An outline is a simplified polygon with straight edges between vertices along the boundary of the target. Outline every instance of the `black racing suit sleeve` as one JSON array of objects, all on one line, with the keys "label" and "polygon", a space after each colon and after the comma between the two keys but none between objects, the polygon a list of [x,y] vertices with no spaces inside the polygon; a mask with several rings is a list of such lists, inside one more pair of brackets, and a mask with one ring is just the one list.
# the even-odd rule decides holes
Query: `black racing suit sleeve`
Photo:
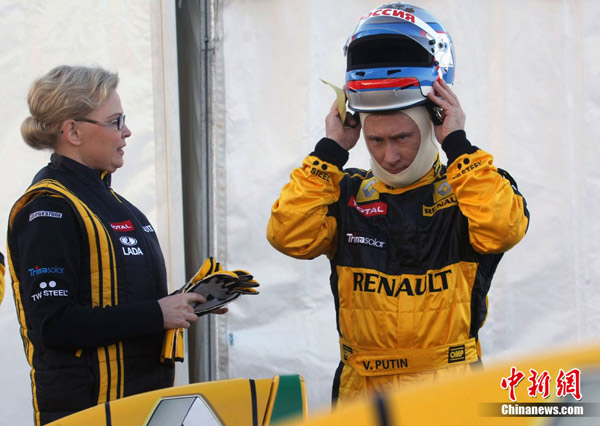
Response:
[{"label": "black racing suit sleeve", "polygon": [[328,162],[337,166],[341,171],[348,160],[349,156],[349,152],[340,146],[338,143],[331,139],[324,137],[316,144],[315,149],[310,155],[313,155],[318,157],[324,161]]},{"label": "black racing suit sleeve", "polygon": [[92,307],[89,295],[82,287],[89,284],[89,278],[86,274],[85,261],[89,264],[88,243],[83,241],[77,218],[65,199],[48,196],[39,196],[23,208],[15,219],[12,234],[18,261],[16,267],[20,282],[20,293],[28,325],[41,339],[45,346],[56,349],[74,349],[104,346],[128,339],[160,332],[163,327],[162,311],[156,300],[137,301],[104,307]]},{"label": "black racing suit sleeve", "polygon": [[442,148],[446,154],[448,160],[448,164],[452,163],[460,156],[464,154],[472,154],[476,152],[479,148],[471,144],[466,137],[466,132],[463,130],[458,130],[447,135],[442,144]]}]

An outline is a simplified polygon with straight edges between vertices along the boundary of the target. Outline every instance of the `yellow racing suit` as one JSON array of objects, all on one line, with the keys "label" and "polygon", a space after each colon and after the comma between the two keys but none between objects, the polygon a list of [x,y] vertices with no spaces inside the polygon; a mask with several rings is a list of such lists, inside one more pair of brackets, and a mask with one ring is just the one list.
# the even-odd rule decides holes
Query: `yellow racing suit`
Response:
[{"label": "yellow racing suit", "polygon": [[448,158],[448,166],[443,166],[438,158],[429,172],[414,184],[400,188],[389,187],[376,179],[371,172],[357,169],[342,170],[349,154],[332,139],[323,138],[301,166],[291,172],[291,181],[283,187],[280,197],[273,206],[266,237],[276,249],[289,256],[308,260],[324,253],[330,259],[331,269],[330,285],[334,296],[340,344],[341,361],[334,378],[333,399],[341,402],[355,396],[394,385],[433,380],[442,375],[462,373],[481,358],[478,331],[487,316],[487,295],[494,272],[503,254],[522,239],[528,227],[529,217],[525,201],[509,174],[495,167],[491,155],[470,144],[464,131],[456,131],[446,138],[442,146]]}]

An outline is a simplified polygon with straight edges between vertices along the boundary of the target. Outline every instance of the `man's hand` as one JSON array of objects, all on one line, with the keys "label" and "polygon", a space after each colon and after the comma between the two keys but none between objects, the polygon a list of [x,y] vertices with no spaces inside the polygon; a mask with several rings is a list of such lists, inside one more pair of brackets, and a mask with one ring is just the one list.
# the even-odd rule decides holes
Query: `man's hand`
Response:
[{"label": "man's hand", "polygon": [[342,123],[337,107],[337,99],[333,104],[331,109],[327,116],[325,121],[326,127],[326,137],[327,137],[335,141],[343,148],[348,151],[354,147],[359,139],[361,127],[359,119],[353,114],[347,114],[345,123]]},{"label": "man's hand", "polygon": [[[191,293],[183,293],[171,295],[158,300],[163,315],[164,329],[189,328],[193,322],[197,321],[198,317],[194,312],[194,308],[190,304],[195,302],[198,303],[204,303],[208,300],[203,296],[193,292]],[[227,312],[228,308],[220,308],[210,312],[217,314],[222,314]]]},{"label": "man's hand", "polygon": [[457,97],[444,80],[441,79],[433,83],[435,93],[429,93],[428,98],[438,106],[443,109],[442,115],[443,121],[441,125],[434,125],[435,136],[440,144],[443,143],[444,139],[451,133],[457,130],[464,130],[466,116],[460,105],[459,101]]}]

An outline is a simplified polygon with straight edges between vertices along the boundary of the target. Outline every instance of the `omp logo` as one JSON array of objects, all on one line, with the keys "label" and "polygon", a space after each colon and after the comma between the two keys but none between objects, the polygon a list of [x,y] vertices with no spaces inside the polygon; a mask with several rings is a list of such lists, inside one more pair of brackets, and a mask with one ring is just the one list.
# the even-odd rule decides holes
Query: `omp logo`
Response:
[{"label": "omp logo", "polygon": [[451,363],[465,361],[466,357],[466,353],[465,346],[463,343],[463,345],[453,346],[449,348],[448,357],[448,363]]},{"label": "omp logo", "polygon": [[30,214],[29,218],[29,222],[30,222],[39,217],[46,217],[60,219],[62,218],[63,214],[59,212],[49,211],[37,211],[35,212]]},{"label": "omp logo", "polygon": [[155,232],[152,226],[152,225],[148,224],[150,225],[146,225],[142,227],[145,232],[149,233],[153,233]]},{"label": "omp logo", "polygon": [[354,197],[352,196],[349,201],[348,206],[355,208],[359,212],[366,217],[370,217],[380,215],[387,215],[387,209],[388,205],[384,202],[378,202],[367,204],[362,205],[358,205]]},{"label": "omp logo", "polygon": [[42,274],[62,274],[64,273],[64,269],[65,268],[56,266],[52,267],[42,267],[36,266],[33,268],[28,269],[28,271],[31,277],[36,276],[38,276]]},{"label": "omp logo", "polygon": [[135,228],[130,219],[125,221],[117,223],[112,223],[110,224],[113,230],[117,232],[126,232],[133,231]]},{"label": "omp logo", "polygon": [[372,238],[363,236],[359,236],[355,233],[347,233],[346,235],[348,243],[353,244],[361,244],[370,246],[378,248],[383,248],[385,242],[377,240],[376,238]]},{"label": "omp logo", "polygon": [[128,236],[122,236],[124,237],[120,237],[120,241],[123,245],[128,246],[134,246],[138,244],[137,238],[136,240],[135,238]]}]

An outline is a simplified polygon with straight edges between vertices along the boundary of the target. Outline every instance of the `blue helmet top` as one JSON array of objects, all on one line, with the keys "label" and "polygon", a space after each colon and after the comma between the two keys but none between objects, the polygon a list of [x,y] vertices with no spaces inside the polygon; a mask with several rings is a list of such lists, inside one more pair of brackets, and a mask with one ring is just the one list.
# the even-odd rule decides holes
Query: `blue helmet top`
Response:
[{"label": "blue helmet top", "polygon": [[380,6],[361,17],[343,49],[347,58],[346,87],[349,107],[355,111],[363,112],[406,108],[425,103],[429,92],[433,91],[432,84],[438,79],[443,79],[450,85],[454,80],[454,54],[452,41],[450,36],[436,18],[424,9],[404,3],[391,3]]}]

